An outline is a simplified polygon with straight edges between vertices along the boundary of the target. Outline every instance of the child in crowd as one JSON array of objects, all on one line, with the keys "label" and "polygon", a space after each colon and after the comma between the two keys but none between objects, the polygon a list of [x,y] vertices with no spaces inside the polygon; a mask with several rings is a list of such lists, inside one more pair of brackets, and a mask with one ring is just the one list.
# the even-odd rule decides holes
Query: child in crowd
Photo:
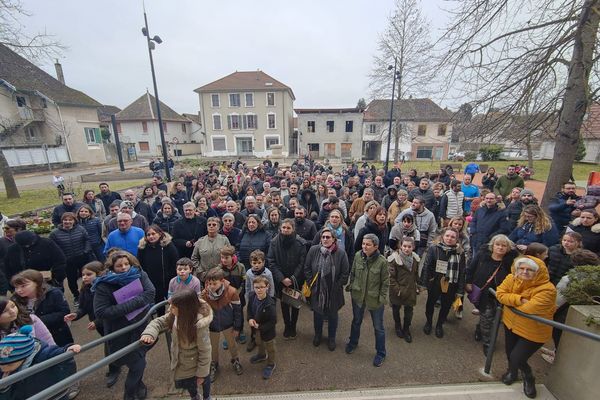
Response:
[{"label": "child in crowd", "polygon": [[[276,325],[276,310],[274,298],[267,293],[272,287],[268,279],[264,276],[257,276],[253,282],[253,292],[250,294],[248,304],[248,320],[257,344],[258,350],[257,354],[250,358],[250,362],[254,364],[266,361],[267,364],[263,370],[263,379],[270,379],[276,366],[276,351],[275,347]],[[254,334],[258,331],[258,335]]]},{"label": "child in crowd", "polygon": [[170,299],[173,294],[187,288],[195,291],[199,296],[201,292],[201,284],[198,278],[193,273],[193,264],[190,258],[184,257],[178,260],[176,264],[176,270],[177,276],[171,279],[168,289],[168,298]]},{"label": "child in crowd", "polygon": [[[68,351],[79,353],[82,347],[76,344],[63,347],[48,344],[33,337],[31,324],[19,328],[19,332],[8,335],[0,340],[0,369],[4,378],[59,355]],[[17,382],[7,387],[0,388],[0,399],[24,399],[29,398],[75,373],[76,369],[75,360],[71,358]],[[78,390],[70,387],[54,398],[61,399],[70,399],[77,396]]]},{"label": "child in crowd", "polygon": [[524,253],[525,256],[532,256],[537,258],[543,261],[544,263],[547,258],[548,258],[548,254],[549,250],[548,247],[541,243],[535,242],[528,244],[527,248]]},{"label": "child in crowd", "polygon": [[[239,297],[242,311],[246,303],[244,295],[245,286],[243,285],[246,278],[245,266],[239,262],[235,253],[236,251],[234,246],[226,245],[220,249],[220,266],[224,273],[225,280],[229,282],[231,287],[235,288]],[[242,344],[246,343],[246,336],[243,330],[243,314],[242,317],[242,326],[239,335],[236,340]],[[223,343],[223,348],[228,349],[228,343],[226,339]]]},{"label": "child in crowd", "polygon": [[62,346],[74,343],[73,338],[69,327],[64,320],[64,316],[70,313],[69,306],[62,291],[58,288],[50,286],[45,282],[42,273],[36,270],[29,269],[21,272],[12,277],[11,284],[15,288],[13,298],[14,301],[41,319],[48,329],[57,345]]},{"label": "child in crowd", "polygon": [[[274,282],[273,276],[271,271],[265,267],[265,255],[263,251],[259,250],[254,250],[250,255],[250,260],[251,268],[246,272],[245,293],[245,298],[247,305],[250,294],[254,292],[253,283],[256,277],[261,276],[265,277],[269,283],[268,295],[274,298],[275,295]],[[255,330],[252,330],[250,340],[247,345],[247,351],[250,352],[256,347],[255,334]]]},{"label": "child in crowd", "polygon": [[171,367],[173,371],[175,382],[175,387],[179,389],[186,389],[189,393],[192,400],[199,400],[198,385],[202,385],[203,400],[210,399],[210,382],[211,347],[208,328],[213,318],[211,307],[203,300],[199,299],[196,291],[190,288],[182,287],[175,292],[169,299],[170,306],[169,313],[150,322],[142,334],[140,341],[149,345],[154,344],[160,333],[164,331],[172,331],[171,356]]},{"label": "child in crowd", "polygon": [[210,380],[214,383],[219,367],[219,340],[222,333],[229,344],[228,348],[231,356],[231,363],[234,370],[237,375],[243,374],[243,369],[238,357],[238,351],[236,343],[234,339],[238,336],[242,326],[242,312],[240,300],[238,293],[225,278],[224,270],[220,267],[210,269],[207,273],[205,283],[205,287],[201,294],[202,298],[211,306],[214,316],[212,321],[209,326],[212,351],[210,370]]},{"label": "child in crowd", "polygon": [[[416,305],[417,297],[417,289],[418,273],[420,258],[414,251],[415,247],[415,240],[411,237],[404,237],[399,243],[398,247],[387,259],[389,264],[390,278],[389,296],[392,309],[392,313],[395,324],[395,331],[397,336],[404,339],[407,343],[412,343],[412,336],[410,330],[413,314],[413,309]],[[404,323],[401,322],[400,313],[400,308],[404,305]]]},{"label": "child in crowd", "polygon": [[415,224],[414,217],[412,214],[408,213],[403,216],[400,225],[397,224],[393,226],[390,232],[389,243],[389,247],[392,249],[399,249],[401,240],[405,237],[412,237],[416,243],[420,243],[420,233]]},{"label": "child in crowd", "polygon": [[51,334],[46,326],[38,317],[33,314],[31,314],[22,306],[17,304],[8,298],[1,295],[0,300],[0,339],[10,334],[15,333],[22,327],[26,325],[32,325],[32,336],[43,342],[51,345],[55,345],[55,342]]}]

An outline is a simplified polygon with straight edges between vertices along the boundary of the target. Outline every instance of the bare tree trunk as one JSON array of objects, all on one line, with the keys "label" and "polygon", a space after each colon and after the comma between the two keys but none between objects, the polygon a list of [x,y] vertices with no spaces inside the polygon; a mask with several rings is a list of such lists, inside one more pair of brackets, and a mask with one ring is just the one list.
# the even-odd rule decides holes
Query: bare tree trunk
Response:
[{"label": "bare tree trunk", "polygon": [[528,167],[531,171],[533,168],[533,153],[531,143],[531,134],[529,131],[527,134],[526,143],[526,147],[528,162]]},{"label": "bare tree trunk", "polygon": [[570,62],[567,85],[564,96],[556,135],[554,153],[541,206],[546,207],[554,194],[559,191],[562,184],[571,178],[573,166],[583,119],[588,107],[589,100],[588,95],[589,91],[588,82],[593,63],[593,56],[597,33],[600,20],[600,15],[596,10],[599,0],[586,0],[583,6],[575,34],[572,58]]},{"label": "bare tree trunk", "polygon": [[7,161],[2,151],[0,149],[0,170],[8,199],[21,198],[15,181],[12,170],[9,166]]},{"label": "bare tree trunk", "polygon": [[399,160],[399,146],[400,138],[402,131],[402,127],[396,123],[396,129],[394,137],[394,164],[397,164]]}]

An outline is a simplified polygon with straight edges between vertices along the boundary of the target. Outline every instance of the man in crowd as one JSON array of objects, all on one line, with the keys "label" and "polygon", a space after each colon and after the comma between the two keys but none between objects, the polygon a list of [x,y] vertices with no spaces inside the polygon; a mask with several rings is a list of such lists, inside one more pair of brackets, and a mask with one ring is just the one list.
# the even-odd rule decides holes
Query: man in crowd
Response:
[{"label": "man in crowd", "polygon": [[116,218],[116,222],[119,228],[111,232],[108,236],[104,250],[105,257],[109,249],[116,247],[127,251],[135,256],[137,256],[139,242],[144,236],[144,230],[135,226],[132,226],[133,220],[132,216],[126,212],[119,212]]},{"label": "man in crowd", "polygon": [[472,179],[470,175],[465,174],[463,180],[463,184],[461,185],[461,189],[464,195],[464,211],[466,215],[470,214],[471,202],[480,196],[479,189],[476,185],[472,184]]},{"label": "man in crowd", "polygon": [[289,202],[291,198],[295,198],[299,200],[298,191],[298,184],[296,183],[292,183],[289,187],[289,194],[285,196],[283,196],[284,205],[289,208]]},{"label": "man in crowd", "polygon": [[75,202],[73,193],[64,193],[62,196],[62,203],[54,208],[52,215],[52,222],[55,227],[61,224],[61,219],[62,215],[66,212],[70,212],[76,214],[78,210],[83,204],[79,202]]},{"label": "man in crowd", "polygon": [[105,182],[99,183],[99,188],[100,192],[95,197],[100,199],[103,203],[106,210],[108,210],[111,204],[116,200],[122,200],[120,193],[110,191],[109,185]]},{"label": "man in crowd", "polygon": [[461,183],[457,180],[452,180],[450,184],[450,190],[446,191],[442,197],[440,205],[440,215],[444,227],[446,226],[451,218],[464,216],[464,194],[461,189]]},{"label": "man in crowd", "polygon": [[510,194],[512,189],[516,187],[524,188],[524,182],[523,178],[518,175],[514,166],[509,166],[507,169],[507,174],[499,178],[494,187],[494,193],[501,196],[503,199],[507,199]]},{"label": "man in crowd", "polygon": [[433,192],[430,186],[430,181],[426,178],[422,178],[419,183],[419,187],[414,189],[410,192],[408,196],[408,200],[411,201],[416,197],[421,197],[425,202],[425,207],[430,210],[431,210],[435,201]]},{"label": "man in crowd", "polygon": [[147,203],[140,201],[136,194],[135,190],[129,189],[124,192],[125,200],[130,201],[134,206],[134,210],[137,214],[141,215],[146,218],[146,219],[150,224],[154,219],[154,214],[151,208]]},{"label": "man in crowd", "polygon": [[372,188],[365,188],[363,192],[363,196],[358,198],[354,200],[351,207],[349,211],[349,217],[352,223],[355,223],[358,218],[363,215],[366,204],[374,199],[374,192]]},{"label": "man in crowd", "polygon": [[[124,213],[129,214],[132,218],[132,225],[141,229],[144,233],[149,225],[149,224],[145,217],[135,212],[134,209],[133,203],[127,200],[122,201],[119,207],[119,214]],[[117,217],[111,219],[108,224],[108,232],[111,232],[115,230],[119,227],[118,220],[118,214]]]},{"label": "man in crowd", "polygon": [[421,256],[426,250],[432,242],[437,228],[437,223],[432,212],[426,209],[422,198],[416,197],[412,201],[410,209],[405,210],[398,215],[395,220],[395,224],[401,224],[403,216],[408,213],[412,213],[414,215],[415,225],[420,234],[420,241],[416,245],[416,252]]},{"label": "man in crowd", "polygon": [[558,192],[551,201],[548,207],[549,212],[552,219],[556,225],[559,232],[563,232],[572,219],[577,216],[579,210],[577,209],[576,204],[581,197],[576,194],[576,185],[572,182],[565,182],[562,186],[561,192]]},{"label": "man in crowd", "polygon": [[255,197],[253,196],[246,196],[245,201],[245,206],[244,210],[240,211],[246,220],[248,216],[252,214],[257,214],[261,220],[264,213],[264,210],[258,207],[257,201]]},{"label": "man in crowd", "polygon": [[474,214],[472,220],[469,225],[470,239],[474,257],[479,248],[483,245],[488,243],[495,234],[508,234],[508,222],[506,216],[506,210],[502,210],[498,208],[496,195],[491,192],[485,195],[484,204],[479,207]]},{"label": "man in crowd", "polygon": [[195,215],[196,208],[193,202],[188,202],[183,205],[184,217],[176,221],[173,226],[173,242],[177,248],[179,256],[191,258],[195,242],[199,239],[207,234],[206,217]]}]

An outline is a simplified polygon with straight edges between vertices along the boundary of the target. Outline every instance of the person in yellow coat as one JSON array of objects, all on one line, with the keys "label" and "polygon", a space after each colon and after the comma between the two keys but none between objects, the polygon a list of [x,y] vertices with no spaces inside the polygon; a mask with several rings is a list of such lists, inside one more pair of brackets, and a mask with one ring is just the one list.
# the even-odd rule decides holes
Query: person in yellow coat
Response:
[{"label": "person in yellow coat", "polygon": [[549,274],[546,266],[542,260],[532,256],[524,256],[516,260],[512,267],[512,271],[497,289],[497,300],[504,305],[503,314],[503,322],[505,329],[505,345],[508,362],[508,370],[502,377],[502,382],[510,386],[518,377],[518,370],[521,370],[523,378],[525,395],[530,398],[536,398],[535,380],[532,370],[527,361],[541,346],[551,338],[552,332],[552,327],[518,315],[510,307],[525,313],[552,320],[555,309],[556,289],[549,279]]}]

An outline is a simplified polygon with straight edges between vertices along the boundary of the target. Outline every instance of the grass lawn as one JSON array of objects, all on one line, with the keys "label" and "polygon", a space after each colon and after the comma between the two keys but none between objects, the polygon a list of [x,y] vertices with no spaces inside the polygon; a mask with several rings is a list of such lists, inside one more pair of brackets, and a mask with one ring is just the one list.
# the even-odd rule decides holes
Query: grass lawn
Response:
[{"label": "grass lawn", "polygon": [[[28,211],[48,206],[50,207],[59,203],[56,189],[50,184],[37,189],[25,190],[20,190],[21,199],[6,199],[4,196],[0,198],[0,211],[5,215],[10,215],[19,214]],[[117,191],[128,188],[138,186],[142,186],[150,182],[150,180],[132,180],[128,181],[116,181],[110,182],[111,190]],[[88,189],[98,192],[98,183],[90,182],[84,183],[75,183],[73,189],[76,195],[76,200],[81,200],[84,191]]]}]

